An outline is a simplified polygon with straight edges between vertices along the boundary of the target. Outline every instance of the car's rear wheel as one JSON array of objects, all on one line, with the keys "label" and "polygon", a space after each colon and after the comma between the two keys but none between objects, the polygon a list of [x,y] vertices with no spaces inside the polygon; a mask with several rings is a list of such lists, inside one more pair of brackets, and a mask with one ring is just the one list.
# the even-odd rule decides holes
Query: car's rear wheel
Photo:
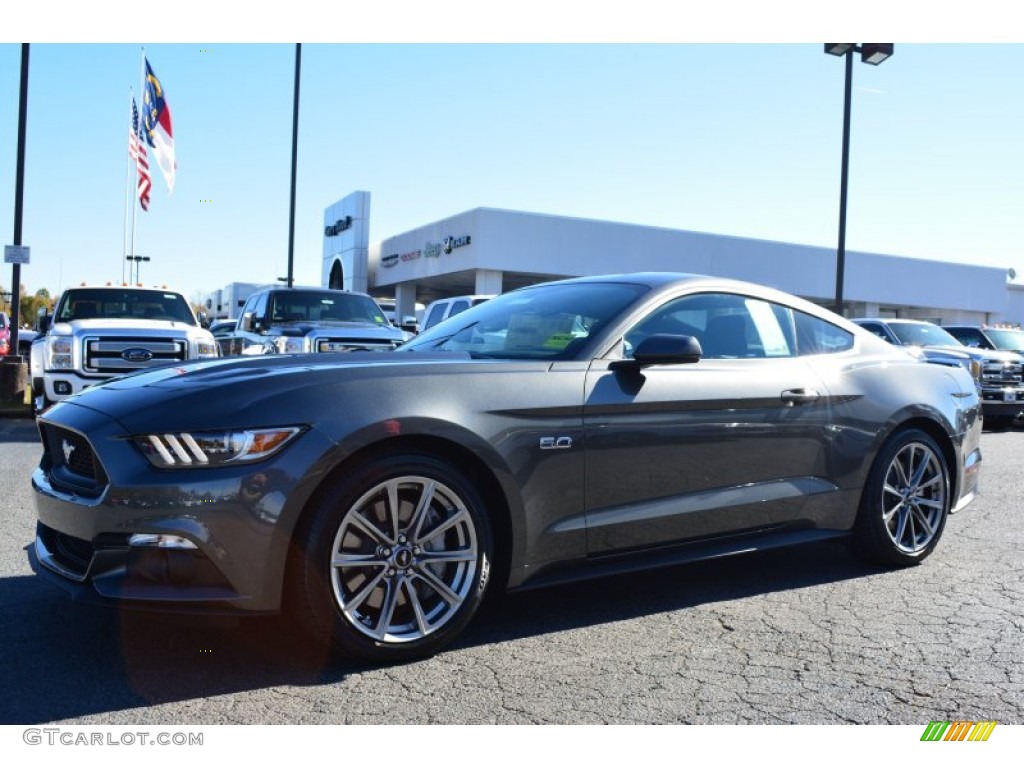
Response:
[{"label": "car's rear wheel", "polygon": [[854,532],[854,543],[858,551],[869,559],[889,565],[912,565],[920,562],[932,552],[941,537],[951,504],[948,466],[940,448],[932,437],[919,429],[904,429],[892,436],[880,452],[872,468],[864,491]]},{"label": "car's rear wheel", "polygon": [[381,457],[345,472],[344,479],[324,492],[299,527],[289,574],[292,607],[309,630],[341,651],[374,661],[401,662],[433,654],[453,641],[461,633],[480,605],[488,584],[493,545],[485,506],[474,485],[458,470],[446,462],[419,453]]}]

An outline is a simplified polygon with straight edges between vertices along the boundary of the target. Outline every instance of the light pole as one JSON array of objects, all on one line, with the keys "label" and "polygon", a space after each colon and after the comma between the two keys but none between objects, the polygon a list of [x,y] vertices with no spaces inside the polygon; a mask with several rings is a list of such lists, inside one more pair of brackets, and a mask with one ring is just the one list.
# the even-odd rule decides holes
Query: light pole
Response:
[{"label": "light pole", "polygon": [[[139,274],[140,262],[148,262],[151,260],[149,256],[131,255],[125,257],[127,262],[135,262],[135,278],[134,282],[137,284],[139,282],[140,278]],[[131,282],[131,265],[129,265],[129,279]]]},{"label": "light pole", "polygon": [[823,48],[827,54],[845,57],[845,82],[840,203],[839,228],[837,252],[836,275],[835,310],[837,314],[844,315],[844,303],[843,292],[844,286],[846,219],[848,175],[853,53],[860,53],[862,62],[877,66],[894,54],[894,43],[826,43]]}]

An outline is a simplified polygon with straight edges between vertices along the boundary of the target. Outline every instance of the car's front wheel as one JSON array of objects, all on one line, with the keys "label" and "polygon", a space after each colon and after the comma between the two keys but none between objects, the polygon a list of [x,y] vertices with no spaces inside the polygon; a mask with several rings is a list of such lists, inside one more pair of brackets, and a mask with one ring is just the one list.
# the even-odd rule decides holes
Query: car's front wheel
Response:
[{"label": "car's front wheel", "polygon": [[880,451],[870,472],[864,491],[854,533],[854,544],[858,551],[869,559],[889,565],[912,565],[920,562],[932,552],[941,537],[951,504],[949,474],[945,458],[935,439],[919,429],[904,429],[893,435]]},{"label": "car's front wheel", "polygon": [[401,662],[432,655],[453,641],[464,629],[480,605],[488,584],[492,554],[491,530],[482,497],[464,474],[447,462],[419,453],[380,457],[345,472],[344,478],[322,494],[300,526],[289,573],[291,605],[306,628],[341,651],[374,661]]}]

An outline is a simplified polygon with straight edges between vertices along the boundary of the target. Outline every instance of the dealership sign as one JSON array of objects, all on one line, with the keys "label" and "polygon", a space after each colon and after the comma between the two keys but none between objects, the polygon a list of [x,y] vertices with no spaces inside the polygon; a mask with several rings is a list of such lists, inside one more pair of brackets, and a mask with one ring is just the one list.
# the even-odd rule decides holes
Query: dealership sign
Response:
[{"label": "dealership sign", "polygon": [[449,236],[444,239],[443,244],[444,253],[449,254],[455,249],[470,245],[471,239],[469,235],[456,238]]},{"label": "dealership sign", "polygon": [[342,219],[338,219],[335,224],[326,226],[324,230],[324,235],[328,237],[335,236],[352,227],[353,220],[351,216],[347,216]]}]

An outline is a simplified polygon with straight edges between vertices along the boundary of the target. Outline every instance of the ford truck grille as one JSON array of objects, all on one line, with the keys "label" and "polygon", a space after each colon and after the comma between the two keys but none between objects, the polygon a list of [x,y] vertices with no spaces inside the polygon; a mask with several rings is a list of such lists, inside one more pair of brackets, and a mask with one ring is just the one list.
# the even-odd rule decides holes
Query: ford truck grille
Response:
[{"label": "ford truck grille", "polygon": [[332,352],[366,350],[374,351],[391,350],[397,345],[387,340],[371,340],[348,337],[318,337],[316,341],[316,352]]},{"label": "ford truck grille", "polygon": [[1020,385],[1022,381],[1022,364],[1013,362],[988,361],[983,363],[981,377],[983,383],[995,385]]},{"label": "ford truck grille", "polygon": [[151,337],[126,337],[89,337],[84,340],[83,372],[92,374],[113,375],[128,373],[162,363],[183,361],[187,359],[187,341],[180,339],[157,338]]}]

